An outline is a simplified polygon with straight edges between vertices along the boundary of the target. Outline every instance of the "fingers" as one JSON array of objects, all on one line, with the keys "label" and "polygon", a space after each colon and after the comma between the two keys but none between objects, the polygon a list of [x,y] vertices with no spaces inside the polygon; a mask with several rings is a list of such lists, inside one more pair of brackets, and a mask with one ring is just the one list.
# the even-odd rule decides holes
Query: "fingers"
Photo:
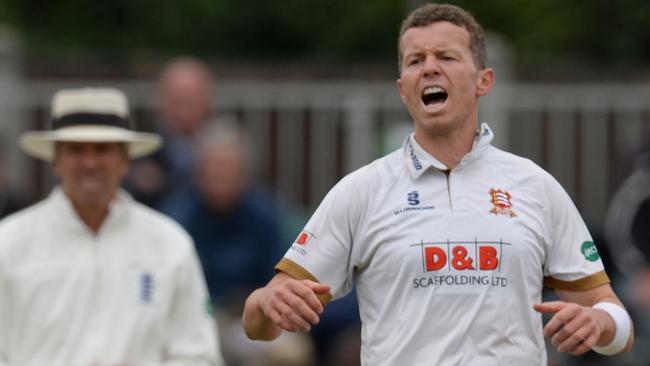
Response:
[{"label": "fingers", "polygon": [[538,304],[533,305],[533,309],[541,313],[546,313],[555,314],[546,325],[544,328],[544,336],[550,339],[552,337],[559,331],[563,328],[565,323],[567,322],[570,317],[570,314],[566,313],[558,316],[558,313],[565,308],[568,304],[564,302],[558,301],[551,302],[546,302]]},{"label": "fingers", "polygon": [[544,328],[544,336],[552,340],[552,337],[559,332],[562,331],[565,325],[572,317],[572,313],[571,308],[564,312],[561,312],[567,304],[566,303],[560,304],[556,304],[554,301],[553,303],[549,303],[537,304],[544,308],[539,312],[546,313],[553,313],[555,314],[549,321]]},{"label": "fingers", "polygon": [[291,332],[302,331],[306,332],[310,330],[312,325],[318,324],[320,320],[319,316],[324,310],[323,305],[317,297],[317,293],[324,293],[329,292],[330,287],[313,281],[305,280],[299,281],[294,279],[290,279],[274,287],[268,289],[267,295],[262,307],[264,314],[276,324],[283,329]]},{"label": "fingers", "polygon": [[288,284],[290,291],[288,292],[279,292],[278,295],[284,302],[290,306],[290,310],[296,313],[313,324],[317,324],[319,321],[319,314],[321,314],[324,309],[322,304],[313,291],[303,283],[296,281]]},{"label": "fingers", "polygon": [[330,289],[330,286],[316,282],[308,280],[303,280],[299,282],[306,286],[308,290],[302,287],[301,287],[296,290],[300,292],[301,296],[307,303],[311,309],[319,314],[323,311],[324,307],[317,295],[329,293]]},{"label": "fingers", "polygon": [[288,305],[282,302],[278,302],[272,310],[270,318],[277,324],[282,328],[288,331],[293,332],[300,331],[298,330],[308,331],[311,329],[311,325],[301,316]]},{"label": "fingers", "polygon": [[566,351],[574,355],[580,355],[590,351],[597,341],[599,336],[596,335],[596,333],[592,333],[576,344],[573,348],[570,348]]},{"label": "fingers", "polygon": [[560,352],[565,352],[573,354],[580,354],[589,351],[593,345],[594,340],[592,334],[595,334],[589,327],[579,326],[575,331],[569,330],[575,328],[576,328],[576,322],[572,321],[551,337],[551,343],[556,346],[557,350]]},{"label": "fingers", "polygon": [[595,345],[600,336],[600,331],[591,308],[572,303],[565,303],[560,301],[537,304],[533,305],[535,310],[542,313],[554,313],[554,315],[544,328],[544,334],[560,352],[566,352],[577,355],[587,352]]},{"label": "fingers", "polygon": [[321,284],[321,283],[308,280],[303,280],[303,284],[304,283],[308,286],[317,294],[325,294],[331,291],[329,290],[331,289],[329,285]]},{"label": "fingers", "polygon": [[533,305],[534,310],[535,310],[541,313],[556,313],[564,308],[567,304],[567,303],[560,301],[553,301],[551,302],[545,302]]}]

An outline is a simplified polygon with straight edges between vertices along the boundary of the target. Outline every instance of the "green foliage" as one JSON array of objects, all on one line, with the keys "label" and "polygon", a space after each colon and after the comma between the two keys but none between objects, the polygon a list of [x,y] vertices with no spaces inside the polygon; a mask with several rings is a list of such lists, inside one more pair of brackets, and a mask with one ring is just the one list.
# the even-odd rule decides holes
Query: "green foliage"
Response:
[{"label": "green foliage", "polygon": [[601,62],[623,63],[633,61],[650,61],[650,33],[646,30],[650,24],[650,2],[643,0],[500,0],[486,1],[460,0],[451,2],[460,5],[473,12],[487,28],[505,34],[511,41],[518,52],[530,58],[540,55],[557,54],[591,59]]},{"label": "green foliage", "polygon": [[395,25],[407,10],[400,0],[375,0],[369,3],[363,0],[331,0],[325,1],[277,0],[237,1],[227,0],[186,0],[182,1],[116,0],[101,2],[78,0],[64,0],[44,2],[32,0],[7,0],[6,8],[15,10],[17,16],[9,20],[23,30],[32,48],[68,47],[132,49],[192,50],[198,52],[237,56],[291,55],[296,56],[330,53],[336,56],[345,55],[371,56],[393,46]]},{"label": "green foliage", "polygon": [[[401,21],[409,9],[422,1],[396,0],[331,0],[323,1],[301,0],[114,0],[108,1],[62,0],[43,1],[29,0],[0,0],[0,20],[17,26],[23,33],[30,47],[37,50],[94,49],[111,52],[148,51],[181,52],[238,58],[278,57],[282,58],[311,57],[347,59],[358,58],[385,60],[394,55],[397,32]],[[531,58],[541,55],[557,54],[577,56],[608,62],[650,61],[650,0],[449,0],[473,12],[486,28],[502,33],[511,41],[517,52]]]}]

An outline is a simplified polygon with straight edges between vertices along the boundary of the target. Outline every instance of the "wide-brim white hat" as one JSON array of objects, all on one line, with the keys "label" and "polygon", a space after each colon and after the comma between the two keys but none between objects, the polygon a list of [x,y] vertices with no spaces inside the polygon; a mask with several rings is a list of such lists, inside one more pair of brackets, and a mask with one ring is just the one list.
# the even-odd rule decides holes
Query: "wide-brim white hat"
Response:
[{"label": "wide-brim white hat", "polygon": [[67,89],[59,91],[55,94],[52,101],[51,124],[51,130],[45,131],[30,131],[23,133],[20,139],[20,145],[24,152],[34,157],[48,161],[53,161],[55,153],[55,143],[64,141],[75,142],[121,142],[126,144],[129,157],[136,158],[149,154],[157,150],[162,145],[162,140],[159,135],[152,133],[135,132],[131,128],[129,113],[128,101],[124,93],[117,89],[109,88],[84,88],[82,89]]}]

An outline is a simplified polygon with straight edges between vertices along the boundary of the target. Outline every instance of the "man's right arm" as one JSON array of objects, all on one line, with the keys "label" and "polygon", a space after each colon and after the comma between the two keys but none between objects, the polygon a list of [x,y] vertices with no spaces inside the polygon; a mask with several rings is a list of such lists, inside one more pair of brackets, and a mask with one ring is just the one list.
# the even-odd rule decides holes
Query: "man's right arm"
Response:
[{"label": "man's right arm", "polygon": [[8,366],[8,353],[7,349],[8,345],[8,332],[10,331],[8,323],[9,316],[7,306],[7,301],[10,297],[7,291],[7,286],[5,280],[6,277],[4,271],[5,264],[0,257],[0,366]]},{"label": "man's right arm", "polygon": [[255,340],[272,340],[277,338],[284,330],[292,332],[301,331],[309,331],[312,325],[318,324],[320,320],[319,316],[324,309],[323,305],[316,295],[330,292],[329,286],[310,280],[297,280],[283,272],[278,272],[267,285],[254,291],[246,300],[243,316],[244,330],[249,338]]}]

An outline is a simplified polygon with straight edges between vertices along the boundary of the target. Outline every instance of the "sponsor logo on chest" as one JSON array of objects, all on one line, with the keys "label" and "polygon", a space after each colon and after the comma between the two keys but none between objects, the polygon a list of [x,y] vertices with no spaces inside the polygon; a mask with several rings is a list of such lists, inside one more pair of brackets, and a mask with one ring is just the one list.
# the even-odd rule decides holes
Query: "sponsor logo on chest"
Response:
[{"label": "sponsor logo on chest", "polygon": [[433,286],[443,287],[456,286],[483,286],[508,287],[508,277],[502,274],[502,261],[512,243],[501,241],[485,241],[479,240],[469,241],[460,241],[449,240],[442,242],[420,242],[409,246],[420,251],[423,276],[413,278],[412,285],[415,289]]}]

